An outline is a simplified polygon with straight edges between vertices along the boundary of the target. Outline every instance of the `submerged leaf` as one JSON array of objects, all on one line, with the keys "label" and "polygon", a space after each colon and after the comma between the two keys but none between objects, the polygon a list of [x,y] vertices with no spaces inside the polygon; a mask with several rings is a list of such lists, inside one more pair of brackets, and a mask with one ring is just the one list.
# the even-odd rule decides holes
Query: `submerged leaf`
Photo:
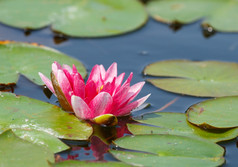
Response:
[{"label": "submerged leaf", "polygon": [[26,29],[38,29],[50,25],[54,31],[70,36],[81,37],[98,37],[122,34],[137,29],[146,23],[148,17],[143,5],[136,0],[118,0],[114,1],[110,0],[39,0],[12,0],[10,1],[0,1],[0,15],[5,17],[0,17],[0,22],[10,26]]},{"label": "submerged leaf", "polygon": [[[145,123],[150,125],[147,125],[127,124],[128,127],[130,131],[134,134],[165,134],[178,135],[197,138],[200,138],[208,140],[215,142],[223,141],[232,139],[238,136],[238,128],[231,129],[225,130],[209,130],[209,131],[198,127],[191,124],[186,120],[186,115],[182,113],[174,113],[158,112],[160,113],[156,113],[143,115],[143,119],[134,119],[137,121],[141,123]],[[153,125],[155,126],[150,126]]]},{"label": "submerged leaf", "polygon": [[199,126],[203,126],[204,127],[213,129],[214,128],[229,128],[238,127],[238,96],[235,96],[231,97],[222,97],[214,99],[204,101],[197,104],[192,105],[186,112],[188,121]]},{"label": "submerged leaf", "polygon": [[54,156],[53,152],[50,151],[44,147],[41,147],[37,145],[21,139],[14,135],[15,134],[11,131],[9,130],[0,135],[0,166],[5,167],[11,167],[15,166],[20,167],[50,167],[49,162],[54,164]]},{"label": "submerged leaf", "polygon": [[152,17],[157,20],[163,22],[167,23],[178,22],[185,24],[193,22],[205,18],[202,25],[211,25],[215,30],[227,32],[238,32],[238,24],[237,20],[238,10],[238,1],[236,0],[188,0],[165,0],[167,1],[161,0],[154,0],[147,3],[147,8]]},{"label": "submerged leaf", "polygon": [[13,94],[9,93],[1,93],[0,98],[0,127],[2,130],[13,129],[21,129],[25,130],[32,129],[40,131],[45,132],[59,138],[74,140],[87,140],[92,133],[92,128],[89,124],[79,121],[75,116],[65,112],[58,107],[41,101],[22,96],[17,96]]},{"label": "submerged leaf", "polygon": [[[163,166],[180,167],[188,166],[205,167],[213,167],[218,166],[224,163],[223,153],[224,155],[224,149],[218,145],[208,141],[204,140],[200,140],[192,138],[182,136],[168,135],[137,135],[135,136],[127,136],[120,138],[115,141],[115,144],[121,147],[128,149],[123,151],[115,150],[110,151],[116,158],[124,162],[135,165],[142,166],[158,166],[165,167]],[[131,151],[132,150],[140,151],[139,152]]]},{"label": "submerged leaf", "polygon": [[18,42],[0,41],[0,53],[1,57],[0,68],[1,73],[0,74],[0,84],[15,84],[18,80],[20,73],[35,83],[41,85],[43,84],[37,72],[45,73],[48,78],[50,75],[51,65],[55,60],[63,64],[75,64],[75,65],[83,77],[87,76],[86,75],[86,70],[82,63],[77,60],[67,56],[64,54],[51,48],[39,45],[34,44],[30,44]]},{"label": "submerged leaf", "polygon": [[199,61],[177,60],[169,60],[163,61],[153,63],[147,66],[144,70],[144,74],[154,76],[169,77],[173,78],[169,78],[149,79],[147,80],[157,87],[167,91],[189,95],[207,97],[216,97],[225,96],[238,95],[238,64],[236,63],[225,62],[213,61]]}]

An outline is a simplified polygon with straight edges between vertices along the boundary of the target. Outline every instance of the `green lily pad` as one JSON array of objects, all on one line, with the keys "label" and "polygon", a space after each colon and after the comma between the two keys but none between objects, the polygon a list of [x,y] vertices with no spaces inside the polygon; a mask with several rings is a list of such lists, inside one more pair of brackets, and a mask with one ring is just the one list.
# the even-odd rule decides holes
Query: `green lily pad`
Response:
[{"label": "green lily pad", "polygon": [[51,165],[54,167],[83,167],[81,166],[88,167],[86,166],[91,167],[99,167],[97,166],[104,167],[127,167],[132,166],[121,162],[93,162],[83,161],[67,160],[69,161],[65,161]]},{"label": "green lily pad", "polygon": [[207,128],[229,128],[238,127],[238,96],[235,96],[231,97],[222,97],[214,99],[204,101],[200,103],[192,105],[186,112],[188,121],[199,126],[203,126]]},{"label": "green lily pad", "polygon": [[41,147],[37,145],[31,143],[27,141],[21,139],[16,136],[9,130],[0,135],[0,166],[5,167],[11,167],[15,166],[20,167],[50,167],[49,162],[52,163],[54,162],[54,154],[45,147]]},{"label": "green lily pad", "polygon": [[225,96],[238,95],[238,64],[236,63],[225,62],[213,61],[199,61],[177,60],[169,60],[163,61],[153,63],[144,68],[144,74],[146,75],[166,77],[171,77],[169,78],[149,79],[147,80],[155,86],[159,88],[167,91],[189,95],[207,97],[216,97]]},{"label": "green lily pad", "polygon": [[231,129],[220,131],[216,130],[212,131],[205,130],[191,124],[186,120],[186,115],[182,113],[176,113],[160,112],[158,113],[149,114],[143,115],[143,120],[137,119],[135,119],[136,121],[155,126],[150,126],[134,124],[127,124],[128,128],[132,133],[136,135],[139,134],[165,134],[178,135],[197,138],[200,138],[208,140],[215,142],[223,141],[232,139],[238,136],[238,128]]},{"label": "green lily pad", "polygon": [[13,129],[21,129],[25,130],[32,129],[40,131],[45,132],[59,138],[74,140],[87,140],[92,133],[92,127],[88,124],[80,121],[73,115],[65,112],[57,106],[37,100],[22,96],[17,96],[13,94],[9,93],[1,93],[0,98],[0,127],[2,130]]},{"label": "green lily pad", "polygon": [[41,145],[48,147],[51,151],[55,153],[63,151],[70,148],[69,147],[61,141],[56,137],[49,134],[45,132],[31,129],[26,130],[20,129],[12,129],[13,132],[19,137],[23,139],[36,144]]},{"label": "green lily pad", "polygon": [[[37,72],[41,72],[50,78],[51,65],[55,60],[62,64],[67,64],[71,66],[75,64],[78,70],[84,78],[86,75],[86,70],[82,63],[77,60],[67,56],[64,54],[51,48],[39,45],[34,44],[30,44],[18,42],[0,41],[0,53],[1,57],[0,66],[0,84],[15,84],[18,80],[20,74],[22,74],[35,83],[41,85],[43,84]],[[2,0],[0,3],[1,4]]]},{"label": "green lily pad", "polygon": [[60,0],[62,1],[54,0],[13,0],[9,1],[0,1],[0,15],[5,16],[0,18],[0,22],[10,26],[26,29],[38,29],[50,25],[53,30],[70,36],[79,37],[98,37],[116,35],[128,32],[137,29],[146,23],[148,17],[143,5],[136,0],[118,0],[114,1],[108,0]]},{"label": "green lily pad", "polygon": [[169,0],[165,1],[161,0],[152,0],[147,5],[147,9],[154,19],[165,23],[178,22],[185,24],[193,22],[203,18],[203,25],[211,25],[215,30],[227,32],[238,32],[238,21],[237,23],[238,15],[238,1],[236,0],[192,0],[186,1],[188,0]]},{"label": "green lily pad", "polygon": [[199,167],[201,166],[208,167],[218,166],[224,163],[224,157],[223,159],[224,149],[216,144],[206,140],[200,140],[183,136],[167,135],[154,135],[144,135],[128,136],[120,138],[115,141],[115,144],[121,147],[132,150],[140,151],[141,152],[129,151],[125,151],[111,150],[111,153],[118,159],[122,161],[133,165],[156,166],[162,166],[160,167],[169,166],[174,167],[195,166]]}]

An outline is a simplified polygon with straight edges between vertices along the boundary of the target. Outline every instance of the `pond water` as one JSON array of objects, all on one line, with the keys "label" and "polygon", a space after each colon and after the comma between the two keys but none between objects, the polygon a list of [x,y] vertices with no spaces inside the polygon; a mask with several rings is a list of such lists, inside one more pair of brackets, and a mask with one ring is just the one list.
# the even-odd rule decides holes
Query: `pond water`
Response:
[{"label": "pond water", "polygon": [[[88,71],[96,64],[102,64],[107,68],[113,62],[117,62],[119,73],[125,72],[128,76],[130,72],[134,73],[132,84],[146,79],[142,74],[143,68],[147,65],[155,61],[174,59],[205,60],[217,60],[238,62],[238,34],[226,33],[218,33],[208,38],[204,38],[199,22],[194,23],[183,27],[179,30],[175,32],[166,25],[157,22],[149,18],[148,24],[136,31],[125,35],[107,38],[93,39],[71,38],[61,43],[55,42],[54,35],[48,27],[37,31],[32,31],[26,36],[22,30],[11,28],[4,25],[0,25],[0,40],[10,40],[30,42],[36,42],[56,49],[78,59],[84,63]],[[164,91],[156,88],[147,82],[137,98],[153,93],[147,101],[152,105],[148,108],[137,112],[133,115],[135,116],[158,109],[178,97],[178,100],[162,111],[167,112],[177,112],[184,113],[188,107],[207,98],[200,98],[175,94]],[[97,160],[103,160],[114,161],[115,159],[107,152],[108,146],[101,141],[98,137],[92,137],[90,143],[85,142],[65,141],[69,145],[74,146],[71,150],[60,153],[56,158],[60,159]],[[37,99],[55,104],[57,100],[55,97],[47,98],[43,92],[41,87],[34,84],[29,81],[25,77],[21,76],[15,88],[15,94],[28,96]],[[238,158],[237,139],[231,141],[219,143],[226,148],[226,163],[224,167],[238,167],[237,156]],[[116,129],[101,129],[104,138],[109,141],[114,138],[119,137],[128,132],[124,130],[123,121]],[[117,129],[117,134],[114,133]]]}]

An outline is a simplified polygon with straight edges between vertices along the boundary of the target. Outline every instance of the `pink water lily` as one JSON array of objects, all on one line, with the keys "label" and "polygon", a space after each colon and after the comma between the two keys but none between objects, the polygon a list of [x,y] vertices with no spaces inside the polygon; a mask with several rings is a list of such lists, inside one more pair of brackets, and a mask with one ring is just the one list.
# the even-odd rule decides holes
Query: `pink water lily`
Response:
[{"label": "pink water lily", "polygon": [[129,115],[133,109],[143,104],[150,95],[150,94],[137,100],[132,102],[141,90],[145,82],[140,82],[135,84],[131,86],[130,84],[133,74],[132,72],[123,84],[125,73],[123,73],[117,76],[117,63],[113,63],[106,71],[102,65],[95,65],[92,70],[87,80],[86,84],[74,65],[73,65],[72,69],[70,66],[66,65],[61,66],[59,63],[55,62],[52,65],[51,81],[41,73],[39,73],[42,80],[52,93],[56,95],[62,107],[66,110],[70,110],[74,111],[75,115],[82,119],[87,119],[91,120],[99,116],[106,114],[111,114],[116,116],[120,116]]}]

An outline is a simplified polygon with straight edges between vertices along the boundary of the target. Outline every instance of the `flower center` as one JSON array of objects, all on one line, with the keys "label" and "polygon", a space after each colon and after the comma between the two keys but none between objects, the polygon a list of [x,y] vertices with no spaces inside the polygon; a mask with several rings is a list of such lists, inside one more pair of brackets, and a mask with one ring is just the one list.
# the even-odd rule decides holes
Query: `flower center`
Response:
[{"label": "flower center", "polygon": [[97,88],[97,93],[98,93],[103,89],[104,85],[103,85],[99,88]]}]

